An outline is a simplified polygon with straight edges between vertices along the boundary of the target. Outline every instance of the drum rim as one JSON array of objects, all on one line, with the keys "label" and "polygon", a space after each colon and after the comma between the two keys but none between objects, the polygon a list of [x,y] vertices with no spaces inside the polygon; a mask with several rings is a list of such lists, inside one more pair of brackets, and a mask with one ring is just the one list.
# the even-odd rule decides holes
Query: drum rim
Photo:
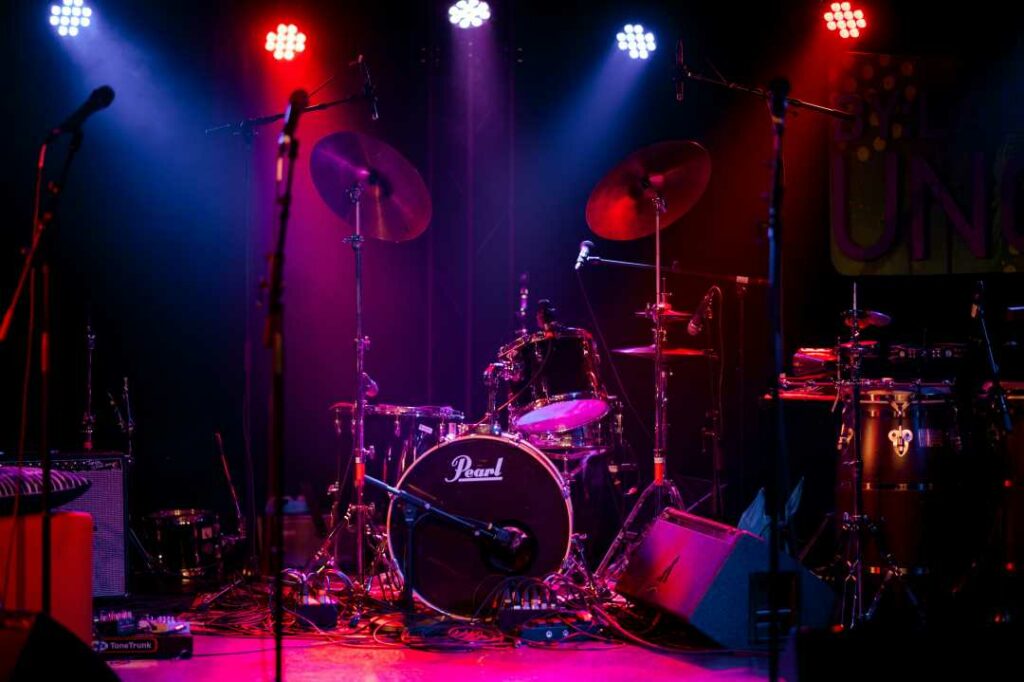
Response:
[{"label": "drum rim", "polygon": [[552,396],[535,400],[521,408],[510,409],[513,426],[526,433],[532,432],[519,426],[520,419],[531,412],[554,404],[579,400],[598,400],[605,404],[605,411],[599,416],[580,424],[557,431],[545,430],[541,433],[562,433],[586,426],[606,417],[611,412],[612,408],[606,392],[590,391],[579,391]]},{"label": "drum rim", "polygon": [[514,352],[527,345],[556,338],[581,338],[593,345],[593,334],[586,329],[578,327],[560,327],[549,331],[541,330],[523,335],[503,346],[499,349],[498,357],[502,357]]},{"label": "drum rim", "polygon": [[182,526],[191,524],[197,521],[205,519],[209,520],[216,524],[219,524],[219,517],[214,511],[195,508],[173,508],[160,510],[146,514],[145,519],[153,521],[169,521],[176,525]]},{"label": "drum rim", "polygon": [[[394,404],[379,403],[379,404],[366,404],[366,416],[377,416],[406,417],[437,420],[442,421],[460,422],[464,421],[465,417],[464,413],[449,406],[410,406]],[[340,402],[330,405],[329,412],[350,414],[354,407],[352,402]]]},{"label": "drum rim", "polygon": [[[564,482],[560,473],[548,457],[537,448],[517,435],[505,434],[481,434],[471,433],[438,444],[426,451],[407,468],[395,486],[399,490],[418,463],[436,450],[451,444],[471,439],[500,441],[522,449],[529,455],[539,462],[554,476],[554,480],[561,485],[563,491],[562,500],[565,505],[568,522],[568,529],[565,550],[559,563],[559,568],[564,565],[571,552],[573,533],[573,511],[570,497],[566,496]],[[388,552],[394,564],[394,568],[404,583],[405,577],[393,546],[392,520],[396,499],[392,498],[389,502],[385,525],[387,532]],[[435,611],[458,620],[471,621],[473,617],[450,612],[441,608],[424,597],[413,587],[412,592],[420,601]]]}]

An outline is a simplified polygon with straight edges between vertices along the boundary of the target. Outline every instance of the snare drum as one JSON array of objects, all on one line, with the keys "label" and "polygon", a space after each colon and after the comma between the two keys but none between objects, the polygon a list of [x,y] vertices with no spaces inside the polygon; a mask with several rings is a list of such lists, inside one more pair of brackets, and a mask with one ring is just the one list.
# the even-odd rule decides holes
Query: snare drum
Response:
[{"label": "snare drum", "polygon": [[222,571],[222,538],[218,516],[210,511],[194,509],[171,509],[156,512],[145,517],[146,535],[149,547],[157,568],[162,574],[187,579],[214,577]]},{"label": "snare drum", "polygon": [[544,452],[548,457],[558,460],[576,460],[592,456],[605,454],[622,443],[623,431],[621,404],[615,397],[609,397],[610,410],[606,416],[576,429],[561,432],[537,433],[526,434],[526,440]]},{"label": "snare drum", "polygon": [[529,434],[561,433],[582,427],[604,417],[610,410],[608,397],[599,373],[599,357],[589,331],[573,328],[562,328],[554,331],[545,331],[522,337],[515,342],[501,349],[500,356],[508,368],[509,382],[509,396],[508,400],[513,430]]}]

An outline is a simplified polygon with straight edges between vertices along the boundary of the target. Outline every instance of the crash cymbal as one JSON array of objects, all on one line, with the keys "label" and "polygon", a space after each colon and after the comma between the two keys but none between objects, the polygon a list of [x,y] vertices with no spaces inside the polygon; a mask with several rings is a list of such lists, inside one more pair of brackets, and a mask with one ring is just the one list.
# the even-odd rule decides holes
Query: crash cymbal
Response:
[{"label": "crash cymbal", "polygon": [[313,182],[322,200],[355,232],[355,207],[349,191],[356,186],[360,187],[361,231],[363,236],[384,241],[400,242],[412,239],[424,232],[429,224],[432,211],[431,198],[423,179],[413,165],[392,147],[374,138],[358,133],[345,131],[328,135],[317,142],[311,154],[310,166]]},{"label": "crash cymbal", "polygon": [[694,206],[705,190],[709,180],[711,167],[710,156],[704,147],[693,141],[666,141],[643,148],[628,156],[604,176],[591,192],[586,209],[586,220],[592,231],[599,236],[614,240],[628,240],[640,238],[653,234],[655,227],[655,208],[653,199],[657,193],[665,200],[665,211],[660,218],[662,229],[678,220]]},{"label": "crash cymbal", "polygon": [[[698,349],[681,347],[666,347],[662,349],[662,354],[664,358],[668,359],[688,357],[699,357],[707,355],[706,351]],[[655,354],[654,344],[643,346],[618,348],[612,349],[612,353],[648,359],[653,359]]]},{"label": "crash cymbal", "polygon": [[858,326],[859,329],[864,329],[870,327],[883,327],[889,325],[891,321],[891,317],[887,314],[876,311],[868,310],[849,310],[842,313],[842,317],[844,324],[848,327]]}]

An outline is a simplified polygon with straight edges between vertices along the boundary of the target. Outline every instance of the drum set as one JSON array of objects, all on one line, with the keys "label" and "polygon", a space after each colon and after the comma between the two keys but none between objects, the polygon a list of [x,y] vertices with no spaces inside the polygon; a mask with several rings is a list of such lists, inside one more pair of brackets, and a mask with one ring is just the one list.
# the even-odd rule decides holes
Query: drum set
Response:
[{"label": "drum set", "polygon": [[[329,487],[334,502],[324,543],[306,568],[312,573],[338,569],[340,530],[349,527],[357,547],[354,583],[369,589],[374,576],[387,571],[426,604],[448,615],[471,618],[493,601],[495,590],[512,579],[542,579],[558,572],[593,590],[606,589],[638,528],[610,542],[616,533],[639,522],[613,515],[604,542],[578,529],[593,526],[594,518],[624,505],[611,497],[624,449],[622,405],[606,388],[598,345],[589,331],[560,324],[549,306],[540,306],[536,331],[528,330],[523,306],[518,335],[498,349],[483,375],[489,399],[485,416],[473,424],[451,406],[409,406],[372,403],[378,388],[362,368],[369,338],[357,333],[356,398],[329,406],[338,436],[351,437],[353,476],[342,475]],[[639,314],[652,321],[652,345],[611,350],[626,356],[645,358],[654,363],[655,483],[640,496],[656,498],[654,513],[664,504],[682,505],[681,496],[666,475],[668,360],[707,357],[704,350],[668,346],[667,326],[690,321],[690,314],[672,310],[661,272],[660,229],[678,220],[697,202],[709,180],[709,153],[694,142],[675,141],[647,147],[625,159],[598,184],[587,207],[587,220],[596,234],[612,239],[637,239],[654,234],[658,261],[650,267],[655,277],[654,302]],[[404,241],[424,232],[429,221],[429,199],[424,199],[418,174],[396,151],[357,133],[341,133],[322,139],[313,150],[311,166],[315,186],[327,204],[359,235],[386,241]],[[386,510],[367,503],[366,484],[387,494]],[[353,204],[353,191],[374,210]]]},{"label": "drum set", "polygon": [[[654,264],[606,260],[589,254],[594,245],[584,241],[577,263],[645,269],[654,275],[652,303],[636,314],[651,322],[649,344],[610,349],[598,345],[590,331],[560,324],[549,304],[539,306],[536,329],[528,329],[524,300],[515,337],[498,348],[482,375],[488,397],[485,416],[474,422],[452,406],[376,404],[379,388],[364,369],[370,338],[363,333],[361,245],[366,238],[401,243],[425,232],[431,217],[430,197],[416,169],[395,150],[365,135],[348,132],[326,136],[312,150],[311,169],[315,187],[328,206],[353,230],[346,239],[355,257],[355,397],[328,406],[338,436],[353,444],[346,466],[340,447],[337,479],[328,488],[333,503],[322,542],[303,567],[305,577],[350,572],[341,583],[368,595],[376,579],[401,588],[403,604],[414,599],[455,618],[478,618],[512,581],[542,581],[555,575],[598,597],[608,596],[648,522],[668,506],[684,508],[683,497],[668,476],[668,382],[672,363],[702,361],[721,373],[721,337],[716,351],[669,344],[669,329],[685,324],[692,336],[721,312],[721,290],[714,285],[692,313],[672,308],[661,261],[661,230],[679,220],[700,198],[711,176],[709,154],[695,142],[672,141],[646,147],[625,158],[596,185],[586,206],[587,223],[596,235],[613,241],[654,237]],[[830,348],[802,348],[793,357],[794,376],[781,378],[780,400],[828,402],[841,411],[835,498],[835,556],[828,570],[844,591],[842,622],[854,624],[871,617],[895,585],[915,609],[937,577],[947,585],[970,569],[961,548],[976,528],[963,510],[965,455],[961,404],[947,366],[964,359],[965,345],[892,345],[884,355],[878,342],[862,335],[890,324],[889,315],[859,307],[855,287],[852,306],[840,317],[849,336]],[[626,505],[618,475],[626,465],[622,402],[605,385],[602,351],[652,363],[653,481]],[[163,565],[186,576],[220,560],[206,536],[219,533],[214,521],[193,509],[150,519]],[[721,514],[722,432],[716,417],[706,427],[714,456],[712,512]],[[1003,504],[1006,565],[1016,562],[1024,542],[1008,521],[1019,494]],[[1005,468],[1005,490],[1018,490],[1021,462]],[[764,279],[710,275],[710,279],[763,285]],[[354,561],[343,566],[342,539],[354,542]],[[1010,392],[1011,405],[1019,409],[1020,393]],[[708,415],[720,415],[720,394],[711,409]],[[604,514],[606,528],[594,523]]]}]

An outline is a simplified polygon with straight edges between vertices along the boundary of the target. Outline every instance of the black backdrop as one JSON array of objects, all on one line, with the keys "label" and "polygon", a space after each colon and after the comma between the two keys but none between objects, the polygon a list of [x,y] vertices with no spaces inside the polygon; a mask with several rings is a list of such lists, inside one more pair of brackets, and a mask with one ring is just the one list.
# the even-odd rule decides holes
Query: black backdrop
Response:
[{"label": "black backdrop", "polygon": [[[794,95],[823,99],[828,55],[802,53],[804,41],[821,40],[817,3],[792,1],[739,8],[722,3],[592,2],[495,2],[493,25],[478,34],[456,32],[446,23],[446,3],[184,2],[161,6],[111,0],[96,4],[96,35],[89,40],[60,40],[45,23],[46,3],[6,3],[2,53],[10,86],[2,104],[4,229],[0,235],[0,294],[12,292],[20,246],[27,242],[35,151],[47,128],[106,81],[119,93],[112,108],[90,120],[51,242],[55,292],[54,443],[63,450],[77,449],[83,401],[84,321],[90,315],[97,334],[96,400],[101,448],[121,448],[104,395],[129,376],[137,423],[136,506],[142,511],[193,504],[227,511],[227,498],[211,436],[222,430],[238,480],[244,480],[245,433],[251,434],[258,489],[263,479],[267,357],[260,344],[259,281],[273,221],[271,182],[274,126],[248,152],[240,137],[203,135],[211,124],[282,109],[291,88],[313,86],[339,71],[324,99],[358,88],[358,79],[344,64],[360,51],[366,54],[380,88],[383,120],[373,125],[357,107],[305,117],[300,128],[303,160],[321,136],[345,128],[373,134],[399,149],[419,168],[431,189],[435,211],[428,233],[403,245],[370,243],[367,248],[367,331],[374,340],[367,367],[382,387],[382,402],[449,404],[476,416],[483,410],[482,370],[511,332],[519,273],[529,272],[531,296],[553,298],[565,322],[592,328],[572,267],[580,239],[592,238],[582,214],[589,191],[606,170],[631,150],[666,138],[697,139],[709,148],[713,161],[712,184],[694,211],[665,233],[665,251],[685,268],[764,275],[763,219],[769,145],[767,117],[758,102],[690,84],[683,105],[675,104],[669,69],[675,36],[685,38],[689,63],[716,67],[734,79],[763,82],[782,70],[794,78]],[[313,192],[306,164],[300,164],[287,268],[289,491],[327,486],[338,449],[326,406],[352,395],[351,257],[341,240],[346,230]],[[793,120],[787,166],[785,283],[788,347],[830,344],[850,287],[828,261],[825,122],[804,112]],[[769,378],[764,292],[750,291],[745,329],[737,330],[735,291],[725,286],[729,409],[726,418],[731,507],[741,509],[760,482],[767,444],[756,427],[755,401]],[[988,79],[998,61],[1018,56],[1018,23],[1005,13],[998,23],[980,9],[963,18],[922,11],[927,2],[874,4],[878,27],[858,49],[959,56]],[[945,278],[876,278],[862,282],[862,300],[895,315],[892,339],[967,338],[971,279]],[[648,331],[632,314],[652,298],[650,276],[590,269],[581,273],[610,346],[644,344]],[[708,398],[706,367],[685,364],[672,379],[673,471],[706,478],[710,462],[700,454],[699,433]],[[12,339],[0,348],[0,448],[11,450],[16,442],[27,313],[20,309]],[[309,63],[289,71],[262,52],[261,34],[281,17],[296,20],[310,35]],[[627,20],[643,21],[659,35],[659,49],[644,69],[612,53],[612,35]],[[649,368],[638,360],[619,361],[625,389],[641,415],[651,414]],[[652,241],[597,242],[602,256],[650,260]],[[694,306],[708,282],[675,277],[670,284],[679,308]],[[990,280],[997,298],[1021,293],[1020,279],[1006,275]],[[742,338],[747,352],[746,385],[735,385],[736,344]],[[642,454],[650,445],[634,420],[627,421],[631,439]],[[250,428],[245,428],[246,394],[251,395]],[[804,442],[808,452],[832,445]]]}]

